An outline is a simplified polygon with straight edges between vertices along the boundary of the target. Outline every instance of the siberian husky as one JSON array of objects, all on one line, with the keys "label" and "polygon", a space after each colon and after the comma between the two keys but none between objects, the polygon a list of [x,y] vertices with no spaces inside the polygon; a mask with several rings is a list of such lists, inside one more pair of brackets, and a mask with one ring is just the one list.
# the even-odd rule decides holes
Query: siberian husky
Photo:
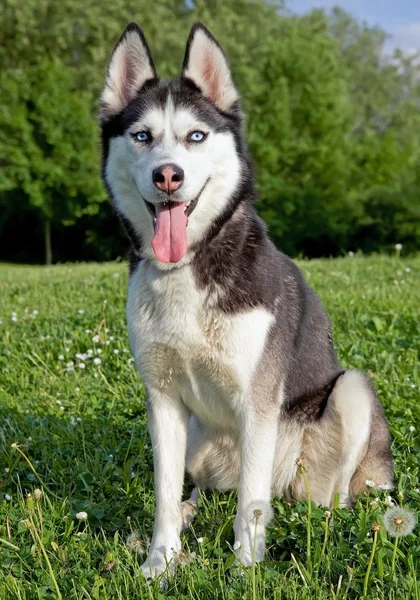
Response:
[{"label": "siberian husky", "polygon": [[112,53],[101,100],[101,119],[103,150],[103,177],[114,206],[128,234],[132,248],[127,311],[131,347],[148,395],[147,409],[154,460],[156,507],[154,531],[143,573],[155,577],[175,564],[181,546],[180,533],[196,503],[197,493],[182,503],[184,472],[187,468],[198,489],[238,490],[238,507],[234,525],[237,561],[246,566],[265,557],[265,529],[271,517],[271,494],[291,499],[306,497],[301,471],[303,467],[313,501],[329,507],[337,492],[344,507],[366,490],[366,480],[392,486],[392,464],[389,432],[385,417],[370,380],[360,371],[340,369],[334,350],[330,324],[324,308],[293,262],[274,247],[253,205],[256,196],[252,170],[243,133],[243,119],[238,94],[225,57],[217,41],[200,22],[192,26],[179,80],[159,81],[143,32],[132,22],[125,30]]}]

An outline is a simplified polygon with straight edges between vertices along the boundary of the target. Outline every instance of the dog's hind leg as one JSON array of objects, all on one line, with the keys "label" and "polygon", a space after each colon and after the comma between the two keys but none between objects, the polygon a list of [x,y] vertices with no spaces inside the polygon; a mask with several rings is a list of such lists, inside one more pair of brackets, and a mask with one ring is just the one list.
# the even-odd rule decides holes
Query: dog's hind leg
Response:
[{"label": "dog's hind leg", "polygon": [[198,510],[198,505],[199,491],[196,486],[192,491],[191,495],[189,499],[182,502],[180,506],[181,510],[182,520],[182,530],[186,529],[191,525]]},{"label": "dog's hind leg", "polygon": [[[390,438],[384,414],[371,383],[367,376],[359,371],[349,370],[339,377],[327,401],[325,409],[320,419],[306,426],[303,438],[302,449],[303,460],[308,464],[307,476],[313,500],[320,504],[331,505],[337,492],[340,496],[340,506],[349,506],[357,496],[367,490],[366,481],[372,480],[377,484],[392,485],[392,462],[390,452]],[[305,495],[302,483],[298,475],[294,484],[294,495],[301,498]]]},{"label": "dog's hind leg", "polygon": [[227,491],[238,487],[240,469],[239,448],[236,440],[229,434],[216,432],[201,424],[193,415],[189,421],[186,467],[198,489],[217,489],[221,491]]}]

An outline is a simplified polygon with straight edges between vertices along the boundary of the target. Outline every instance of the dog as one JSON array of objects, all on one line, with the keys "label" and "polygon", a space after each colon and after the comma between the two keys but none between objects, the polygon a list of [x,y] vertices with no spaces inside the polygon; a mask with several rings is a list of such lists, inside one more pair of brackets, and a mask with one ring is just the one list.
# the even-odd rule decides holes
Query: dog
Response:
[{"label": "dog", "polygon": [[317,295],[307,284],[297,266],[274,247],[253,205],[256,197],[238,93],[222,48],[202,23],[196,23],[190,32],[180,78],[169,81],[159,81],[146,39],[136,23],[128,24],[112,53],[101,98],[100,116],[103,153],[103,180],[132,245],[127,310],[130,346],[147,392],[148,421],[153,450],[156,499],[154,531],[147,559],[142,568],[146,577],[155,577],[175,565],[181,548],[180,533],[196,508],[197,489],[189,500],[182,502],[184,473],[186,467],[198,489],[238,490],[238,506],[234,524],[236,560],[245,567],[265,557],[265,530],[271,518],[271,494],[293,500],[307,497],[302,470],[313,501],[329,507],[338,493],[341,506],[349,506],[366,488],[366,480],[392,487],[393,477],[389,430],[382,407],[368,377],[357,370],[342,370],[336,358],[329,319]]}]

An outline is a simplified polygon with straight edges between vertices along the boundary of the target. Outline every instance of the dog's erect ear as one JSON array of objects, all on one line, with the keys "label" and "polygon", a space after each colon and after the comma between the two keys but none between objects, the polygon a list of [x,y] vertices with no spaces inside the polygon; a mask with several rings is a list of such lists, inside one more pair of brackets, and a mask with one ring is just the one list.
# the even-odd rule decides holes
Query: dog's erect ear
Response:
[{"label": "dog's erect ear", "polygon": [[146,81],[157,77],[150,51],[141,29],[134,23],[129,23],[116,45],[112,54],[107,73],[105,87],[101,97],[101,104],[100,117],[102,121],[106,121],[117,114],[129,104]]},{"label": "dog's erect ear", "polygon": [[233,83],[229,67],[221,47],[205,26],[197,22],[192,28],[188,41],[182,69],[182,77],[190,79],[200,89],[204,96],[214,103],[222,112],[229,112],[238,100],[239,95]]}]

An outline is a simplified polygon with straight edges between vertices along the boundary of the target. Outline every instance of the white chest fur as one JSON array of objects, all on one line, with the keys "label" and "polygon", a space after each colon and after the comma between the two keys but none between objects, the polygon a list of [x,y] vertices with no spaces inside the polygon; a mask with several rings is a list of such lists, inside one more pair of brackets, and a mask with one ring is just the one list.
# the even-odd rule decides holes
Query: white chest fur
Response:
[{"label": "white chest fur", "polygon": [[127,312],[130,340],[137,366],[147,387],[159,389],[165,394],[180,397],[192,413],[205,423],[219,427],[233,427],[235,412],[240,409],[250,392],[253,373],[261,358],[267,334],[274,317],[265,309],[259,308],[231,315],[227,315],[215,307],[204,291],[197,289],[190,265],[168,271],[161,272],[149,263],[142,262],[130,279]]}]

